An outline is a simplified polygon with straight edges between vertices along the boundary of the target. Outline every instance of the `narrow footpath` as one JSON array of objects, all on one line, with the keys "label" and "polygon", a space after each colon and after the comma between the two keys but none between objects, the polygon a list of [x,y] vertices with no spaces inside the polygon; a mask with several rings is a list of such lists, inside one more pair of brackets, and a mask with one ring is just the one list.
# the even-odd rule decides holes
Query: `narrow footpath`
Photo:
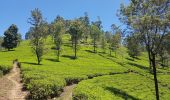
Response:
[{"label": "narrow footpath", "polygon": [[22,91],[23,84],[21,83],[20,70],[17,65],[16,62],[14,65],[13,63],[13,68],[10,73],[6,75],[1,78],[0,79],[0,91],[2,91],[2,93],[0,93],[0,100],[25,100],[26,96],[27,96],[28,92],[24,91]]}]

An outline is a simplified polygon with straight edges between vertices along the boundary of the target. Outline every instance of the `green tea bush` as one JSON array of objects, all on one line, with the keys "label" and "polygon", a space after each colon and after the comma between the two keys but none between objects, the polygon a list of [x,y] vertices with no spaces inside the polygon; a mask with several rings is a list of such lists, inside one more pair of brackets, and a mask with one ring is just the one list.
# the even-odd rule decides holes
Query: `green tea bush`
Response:
[{"label": "green tea bush", "polygon": [[11,66],[0,65],[0,69],[1,73],[3,73],[4,76],[6,74],[9,73],[12,68]]},{"label": "green tea bush", "polygon": [[58,95],[63,91],[63,87],[65,86],[64,79],[62,82],[62,79],[55,79],[55,78],[51,80],[49,79],[33,80],[31,80],[31,81],[27,87],[29,91],[30,89],[30,94],[29,99],[34,100],[46,100],[47,98],[51,98]]}]

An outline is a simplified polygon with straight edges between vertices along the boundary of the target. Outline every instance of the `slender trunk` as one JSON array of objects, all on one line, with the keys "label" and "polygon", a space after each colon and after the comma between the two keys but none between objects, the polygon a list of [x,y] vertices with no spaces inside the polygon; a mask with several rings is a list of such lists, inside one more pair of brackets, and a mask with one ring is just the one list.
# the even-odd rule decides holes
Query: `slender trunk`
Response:
[{"label": "slender trunk", "polygon": [[110,48],[110,56],[112,56],[112,52]]},{"label": "slender trunk", "polygon": [[40,57],[38,55],[38,51],[36,49],[36,53],[38,64],[39,66],[40,64]]},{"label": "slender trunk", "polygon": [[59,49],[58,51],[57,54],[58,52],[57,56],[58,56],[57,60],[59,61],[60,51]]},{"label": "slender trunk", "polygon": [[159,100],[159,93],[158,82],[157,78],[156,65],[155,58],[155,54],[152,54],[152,61],[151,59],[152,63],[153,71],[154,76],[155,88],[156,100]]},{"label": "slender trunk", "polygon": [[74,49],[75,53],[75,60],[77,57],[77,38],[75,38],[75,45]]},{"label": "slender trunk", "polygon": [[85,39],[85,43],[87,43],[87,41],[88,37],[86,35]]},{"label": "slender trunk", "polygon": [[149,63],[150,73],[152,71],[152,67],[151,56],[149,48],[148,51]]},{"label": "slender trunk", "polygon": [[96,53],[96,45],[95,40],[94,38],[93,45],[94,49],[94,53]]},{"label": "slender trunk", "polygon": [[110,56],[112,56],[112,52],[111,47],[109,44]]}]

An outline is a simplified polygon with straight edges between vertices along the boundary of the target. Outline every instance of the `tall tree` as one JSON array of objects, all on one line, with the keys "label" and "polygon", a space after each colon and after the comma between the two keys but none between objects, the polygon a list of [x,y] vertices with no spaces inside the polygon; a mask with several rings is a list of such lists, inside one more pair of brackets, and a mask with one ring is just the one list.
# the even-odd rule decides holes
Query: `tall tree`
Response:
[{"label": "tall tree", "polygon": [[120,49],[121,41],[121,33],[118,31],[117,30],[115,34],[113,34],[112,45],[112,47],[115,53],[115,58],[117,55],[117,51],[119,47]]},{"label": "tall tree", "polygon": [[82,36],[83,31],[82,31],[84,27],[84,23],[83,25],[82,22],[80,20],[76,19],[77,20],[73,20],[70,25],[69,32],[71,36],[71,38],[73,42],[72,41],[73,45],[74,53],[74,57],[76,60],[77,57],[78,43]]},{"label": "tall tree", "polygon": [[131,0],[129,5],[127,6],[121,5],[120,12],[120,17],[121,21],[122,21],[128,25],[129,29],[137,33],[141,36],[144,43],[145,44],[148,55],[150,67],[152,67],[153,71],[155,86],[155,91],[156,99],[159,100],[159,91],[157,78],[156,65],[156,55],[158,54],[160,47],[162,43],[165,38],[165,36],[168,32],[170,27],[170,6],[170,1],[168,0]]},{"label": "tall tree", "polygon": [[2,44],[3,47],[9,50],[14,48],[17,47],[19,38],[18,37],[18,29],[16,25],[12,24],[4,33],[5,37],[4,35],[4,40]]},{"label": "tall tree", "polygon": [[46,23],[43,18],[42,15],[41,11],[40,10],[36,8],[37,9],[32,10],[31,13],[31,18],[29,18],[28,24],[29,22],[32,26],[30,33],[31,31],[31,40],[30,42],[32,43],[30,43],[34,54],[36,55],[38,64],[40,64],[40,63],[42,59],[44,48],[44,44],[45,38],[47,35],[48,31]]},{"label": "tall tree", "polygon": [[54,21],[50,26],[50,33],[54,34],[53,35],[54,44],[56,45],[57,55],[57,60],[59,61],[60,54],[61,50],[62,42],[62,36],[65,32],[65,28],[64,23],[62,20],[57,20],[59,21]]},{"label": "tall tree", "polygon": [[101,32],[99,28],[95,25],[92,25],[91,28],[90,34],[92,39],[93,45],[93,52],[96,53],[97,43],[98,39],[99,40]]},{"label": "tall tree", "polygon": [[136,35],[134,34],[127,36],[125,40],[126,41],[126,45],[128,49],[128,54],[131,55],[129,56],[133,58],[134,61],[134,58],[138,57],[140,54],[140,48],[141,50],[140,46],[140,42],[138,36],[134,36]]},{"label": "tall tree", "polygon": [[107,43],[105,32],[103,30],[101,38],[101,48],[103,49],[103,53],[106,53]]},{"label": "tall tree", "polygon": [[109,55],[112,56],[113,47],[112,46],[113,40],[112,42],[113,36],[113,34],[112,33],[107,31],[105,34],[106,39],[109,46],[108,45],[109,49]]},{"label": "tall tree", "polygon": [[90,32],[90,20],[87,12],[85,12],[84,15],[84,21],[83,21],[85,25],[85,27],[83,28],[85,28],[83,33],[83,37],[84,37],[86,43],[87,43],[87,39],[88,39]]},{"label": "tall tree", "polygon": [[119,48],[121,44],[121,36],[122,34],[120,28],[119,30],[119,26],[118,28],[115,24],[112,24],[111,27],[113,33],[112,42],[112,50],[116,51],[115,52],[115,58],[117,55],[117,51]]}]

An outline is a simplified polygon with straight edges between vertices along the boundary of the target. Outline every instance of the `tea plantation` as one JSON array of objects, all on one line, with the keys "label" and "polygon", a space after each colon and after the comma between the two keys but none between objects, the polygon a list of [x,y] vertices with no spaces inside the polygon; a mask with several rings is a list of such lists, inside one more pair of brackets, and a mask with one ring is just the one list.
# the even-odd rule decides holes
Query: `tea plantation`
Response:
[{"label": "tea plantation", "polygon": [[[69,40],[69,35],[64,36],[64,43],[62,47],[62,54],[59,62],[56,61],[57,56],[56,55],[55,50],[51,49],[53,45],[51,38],[47,38],[45,55],[43,56],[43,60],[41,65],[36,65],[36,56],[32,54],[31,48],[29,45],[29,41],[22,41],[19,46],[15,50],[7,52],[3,51],[0,52],[0,65],[8,65],[12,64],[12,60],[17,59],[22,63],[21,71],[24,85],[26,89],[30,91],[30,95],[29,98],[35,100],[41,100],[55,97],[60,95],[66,85],[77,84],[77,85],[73,92],[73,99],[78,100],[119,100],[123,99],[138,100],[138,99],[153,100],[155,97],[153,75],[149,73],[148,60],[146,54],[144,53],[137,59],[134,61],[126,54],[126,49],[122,47],[120,51],[117,51],[119,55],[111,57],[106,53],[102,53],[102,49],[101,51],[98,47],[98,53],[92,53],[93,47],[89,44],[81,44],[78,53],[78,59],[72,59],[74,54]],[[167,69],[158,69],[158,77],[160,89],[160,98],[163,100],[170,100],[170,82],[169,77],[170,69],[166,68]],[[0,70],[4,68],[0,68]]]}]

